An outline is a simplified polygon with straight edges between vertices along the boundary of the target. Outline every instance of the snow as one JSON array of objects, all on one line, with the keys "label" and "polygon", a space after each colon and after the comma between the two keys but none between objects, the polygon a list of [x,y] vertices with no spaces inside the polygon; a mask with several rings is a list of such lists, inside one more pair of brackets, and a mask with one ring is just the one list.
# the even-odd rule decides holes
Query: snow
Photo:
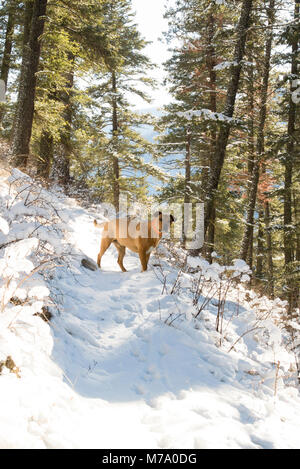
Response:
[{"label": "snow", "polygon": [[[0,260],[0,363],[10,355],[19,371],[13,372],[3,365],[0,375],[0,448],[146,448],[163,449],[248,448],[300,448],[299,431],[300,399],[297,385],[294,353],[285,345],[288,337],[279,320],[287,305],[279,299],[272,301],[266,297],[259,297],[239,281],[250,275],[248,266],[241,260],[236,260],[232,266],[223,266],[215,262],[211,265],[202,258],[187,257],[187,271],[181,272],[169,261],[169,247],[164,245],[152,255],[149,272],[141,273],[138,255],[127,253],[124,263],[129,272],[121,273],[117,263],[117,254],[112,246],[104,256],[102,270],[90,271],[81,267],[81,258],[86,257],[96,259],[102,231],[93,226],[94,217],[102,221],[101,208],[84,209],[77,202],[58,191],[52,192],[39,188],[19,171],[14,171],[9,181],[0,178],[1,239]],[[44,308],[48,308],[52,316],[48,323],[39,316]],[[215,330],[218,313],[223,332]],[[224,300],[223,310],[218,302],[218,295]],[[195,319],[197,308],[201,310]],[[29,200],[31,211],[27,211]]]},{"label": "snow", "polygon": [[214,70],[217,71],[227,69],[233,67],[231,66],[236,66],[239,64],[235,61],[231,62],[227,61],[223,61],[214,67]]},{"label": "snow", "polygon": [[6,235],[8,234],[9,230],[9,226],[7,222],[4,218],[0,217],[0,230]]},{"label": "snow", "polygon": [[188,120],[192,120],[194,118],[200,118],[205,121],[205,120],[219,122],[224,122],[228,124],[241,124],[242,122],[241,120],[234,118],[229,117],[222,113],[214,112],[208,109],[204,108],[203,109],[195,110],[181,111],[177,112],[177,115]]}]

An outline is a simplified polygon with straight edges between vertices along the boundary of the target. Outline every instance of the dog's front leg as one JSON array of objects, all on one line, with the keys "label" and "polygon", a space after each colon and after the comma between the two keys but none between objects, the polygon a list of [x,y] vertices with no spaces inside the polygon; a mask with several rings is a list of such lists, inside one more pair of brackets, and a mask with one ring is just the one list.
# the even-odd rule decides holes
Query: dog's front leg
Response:
[{"label": "dog's front leg", "polygon": [[142,272],[143,272],[147,271],[147,268],[149,257],[145,251],[146,250],[139,250],[139,254],[140,260],[142,267]]}]

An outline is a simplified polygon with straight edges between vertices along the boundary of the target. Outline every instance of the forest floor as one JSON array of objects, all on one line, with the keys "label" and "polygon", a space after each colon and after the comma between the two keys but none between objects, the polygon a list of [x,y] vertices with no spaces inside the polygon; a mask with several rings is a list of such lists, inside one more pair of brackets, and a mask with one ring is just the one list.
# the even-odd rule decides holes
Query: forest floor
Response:
[{"label": "forest floor", "polygon": [[[193,448],[260,449],[299,448],[300,397],[293,355],[286,347],[287,336],[278,319],[285,306],[278,300],[272,302],[240,287],[229,291],[225,304],[223,333],[216,332],[217,298],[213,296],[196,320],[190,287],[196,274],[183,273],[178,288],[174,288],[179,271],[166,260],[153,255],[148,273],[141,273],[138,256],[128,252],[124,261],[127,273],[120,272],[114,246],[104,255],[102,269],[92,272],[82,267],[81,260],[84,256],[96,260],[102,232],[93,227],[93,218],[101,219],[101,207],[96,210],[84,209],[73,199],[56,190],[39,192],[39,199],[48,202],[38,206],[30,180],[14,169],[8,182],[6,171],[0,171],[0,214],[10,227],[0,235],[0,243],[12,243],[0,252],[0,268],[3,276],[14,275],[4,270],[4,260],[15,276],[15,288],[2,303],[0,315],[0,360],[4,364],[8,355],[13,359],[15,367],[2,366],[0,377],[0,448]],[[39,271],[32,275],[27,263],[38,264],[45,249],[51,245],[59,259],[47,270]],[[52,313],[49,322],[41,320],[40,313],[44,307]],[[5,296],[10,285],[2,283],[0,295]],[[53,222],[53,206],[59,217]],[[43,217],[52,223],[41,223]]]}]

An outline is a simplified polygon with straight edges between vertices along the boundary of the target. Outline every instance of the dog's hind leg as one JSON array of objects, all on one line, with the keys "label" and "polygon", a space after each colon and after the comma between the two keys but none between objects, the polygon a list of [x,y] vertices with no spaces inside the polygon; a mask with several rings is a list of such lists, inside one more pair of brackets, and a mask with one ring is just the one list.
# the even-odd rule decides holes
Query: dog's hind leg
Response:
[{"label": "dog's hind leg", "polygon": [[119,252],[118,263],[120,267],[123,272],[127,272],[127,271],[123,264],[123,260],[126,252],[126,248],[125,247],[121,247],[121,249],[119,249]]},{"label": "dog's hind leg", "polygon": [[102,238],[101,243],[100,251],[97,258],[97,262],[99,269],[101,266],[101,261],[102,257],[106,251],[110,246],[112,242],[112,239],[110,238],[104,237],[106,238]]},{"label": "dog's hind leg", "polygon": [[114,245],[115,245],[117,249],[119,254],[118,257],[118,263],[120,267],[123,272],[127,272],[123,264],[123,260],[126,252],[126,248],[125,247],[120,245],[117,241],[114,241]]}]

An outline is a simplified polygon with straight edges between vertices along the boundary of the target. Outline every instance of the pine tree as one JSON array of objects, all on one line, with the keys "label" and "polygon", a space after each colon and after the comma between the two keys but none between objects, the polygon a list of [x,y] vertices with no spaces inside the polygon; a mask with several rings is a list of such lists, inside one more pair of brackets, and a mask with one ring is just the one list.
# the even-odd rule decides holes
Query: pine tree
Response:
[{"label": "pine tree", "polygon": [[[265,47],[265,52],[262,76],[262,83],[260,93],[260,100],[259,121],[256,146],[256,153],[252,170],[252,178],[250,186],[248,205],[247,214],[240,258],[247,260],[251,238],[251,234],[253,229],[255,208],[256,204],[258,186],[262,160],[264,156],[265,146],[265,125],[267,113],[267,104],[269,85],[270,66],[272,45],[273,43],[273,27],[275,20],[275,0],[270,0],[268,7],[267,5],[268,25]],[[270,274],[272,271],[272,263],[270,258],[269,262]],[[269,211],[267,202],[266,210]],[[267,221],[270,216],[266,216]]]},{"label": "pine tree", "polygon": [[19,81],[19,88],[12,147],[12,161],[15,166],[26,166],[30,151],[29,147],[33,123],[36,85],[36,74],[38,70],[41,48],[41,39],[44,29],[47,4],[47,0],[35,0],[26,4],[25,17],[25,32],[29,31],[28,42],[24,41],[21,74]]},{"label": "pine tree", "polygon": [[[217,174],[216,158],[218,130],[224,128],[230,119],[222,112],[226,103],[224,96],[224,85],[229,86],[230,80],[229,73],[239,67],[232,66],[240,49],[236,46],[236,52],[227,46],[231,41],[233,30],[232,25],[236,19],[236,5],[221,5],[217,2],[195,0],[191,2],[180,0],[175,6],[167,11],[166,17],[170,19],[170,28],[167,40],[180,37],[181,44],[174,49],[172,57],[166,65],[169,75],[170,89],[176,100],[176,105],[166,107],[167,116],[162,118],[161,122],[167,133],[160,141],[167,143],[172,150],[171,142],[172,136],[178,151],[186,154],[185,149],[187,145],[186,136],[189,135],[191,148],[192,174],[193,197],[201,201],[212,200],[211,213],[207,220],[206,235],[206,242],[202,252],[210,260],[215,242],[215,229],[217,213],[216,202],[207,192],[211,191],[212,178]],[[243,43],[245,37],[240,30],[240,37]],[[244,3],[241,12],[246,11]],[[232,98],[232,91],[226,101]],[[240,23],[240,28],[244,21],[243,17]],[[207,212],[210,205],[207,201]]]},{"label": "pine tree", "polygon": [[[79,1],[71,2],[63,2],[49,6],[48,14],[51,20],[45,31],[44,52],[41,58],[41,62],[39,82],[41,92],[37,96],[37,106],[39,118],[37,123],[40,130],[38,139],[40,144],[35,145],[37,171],[39,175],[48,178],[53,177],[66,188],[70,180],[70,165],[73,152],[72,135],[72,122],[74,117],[73,112],[82,95],[75,86],[75,76],[90,69],[107,55],[106,43],[103,39],[105,33],[100,29],[103,19],[103,2],[92,0],[83,4]],[[89,21],[92,10],[94,14],[92,26]],[[49,108],[53,111],[49,117]],[[43,90],[48,90],[47,94]]]},{"label": "pine tree", "polygon": [[[297,135],[297,117],[299,123],[299,96],[297,96],[297,85],[299,82],[299,39],[300,35],[299,18],[299,2],[295,0],[294,9],[294,22],[287,30],[286,35],[287,41],[291,47],[291,61],[290,88],[288,104],[288,120],[287,129],[288,137],[284,162],[285,173],[284,174],[284,245],[285,267],[288,283],[288,298],[291,311],[298,306],[300,296],[299,291],[299,266],[300,256],[299,251],[300,239],[299,216],[299,205],[300,201],[299,192],[299,181],[297,185],[297,179],[293,184],[293,171],[299,175],[299,165],[297,165],[297,154],[299,154],[299,145]],[[292,201],[293,187],[295,187],[294,192],[295,202],[294,225],[297,229],[293,229],[293,205]]]},{"label": "pine tree", "polygon": [[5,9],[2,13],[6,14],[5,36],[4,43],[1,66],[0,75],[0,79],[4,81],[6,87],[7,87],[9,70],[10,70],[11,56],[13,41],[13,36],[15,24],[17,4],[16,0],[11,0],[6,2]]},{"label": "pine tree", "polygon": [[[131,94],[135,94],[149,102],[149,96],[140,88],[140,84],[153,86],[153,81],[144,74],[152,67],[149,59],[141,52],[146,44],[132,22],[131,6],[129,0],[121,2],[112,2],[109,6],[103,25],[112,28],[115,38],[114,44],[116,52],[115,56],[107,61],[107,72],[99,74],[98,78],[100,83],[91,89],[91,95],[100,101],[99,106],[103,121],[108,125],[110,137],[108,146],[102,157],[108,160],[107,165],[109,169],[108,173],[112,188],[112,200],[117,212],[119,211],[120,196],[122,191],[126,190],[131,177],[123,176],[134,171],[136,175],[141,172],[153,169],[143,161],[143,155],[152,151],[149,143],[141,138],[137,131],[137,127],[150,122],[147,115],[143,116],[132,111],[128,99]],[[103,100],[107,104],[103,108]]]},{"label": "pine tree", "polygon": [[241,6],[241,12],[239,22],[237,26],[236,36],[236,41],[233,64],[231,68],[231,75],[227,90],[226,101],[224,108],[223,115],[228,119],[227,123],[222,124],[216,140],[216,145],[207,190],[207,200],[205,216],[205,232],[206,232],[213,217],[214,211],[214,204],[215,194],[218,188],[222,169],[224,164],[226,149],[231,129],[230,120],[233,118],[237,93],[239,85],[242,66],[242,62],[244,58],[247,34],[250,23],[250,18],[253,5],[253,0],[244,0]]},{"label": "pine tree", "polygon": [[[5,2],[1,10],[1,15],[5,20],[2,26],[4,34],[3,35],[3,50],[1,63],[0,76],[0,80],[3,80],[6,91],[7,89],[9,73],[11,68],[12,62],[12,51],[14,39],[14,32],[18,17],[19,2],[15,0],[10,0]],[[0,125],[1,125],[6,109],[6,105],[0,102]]]}]

